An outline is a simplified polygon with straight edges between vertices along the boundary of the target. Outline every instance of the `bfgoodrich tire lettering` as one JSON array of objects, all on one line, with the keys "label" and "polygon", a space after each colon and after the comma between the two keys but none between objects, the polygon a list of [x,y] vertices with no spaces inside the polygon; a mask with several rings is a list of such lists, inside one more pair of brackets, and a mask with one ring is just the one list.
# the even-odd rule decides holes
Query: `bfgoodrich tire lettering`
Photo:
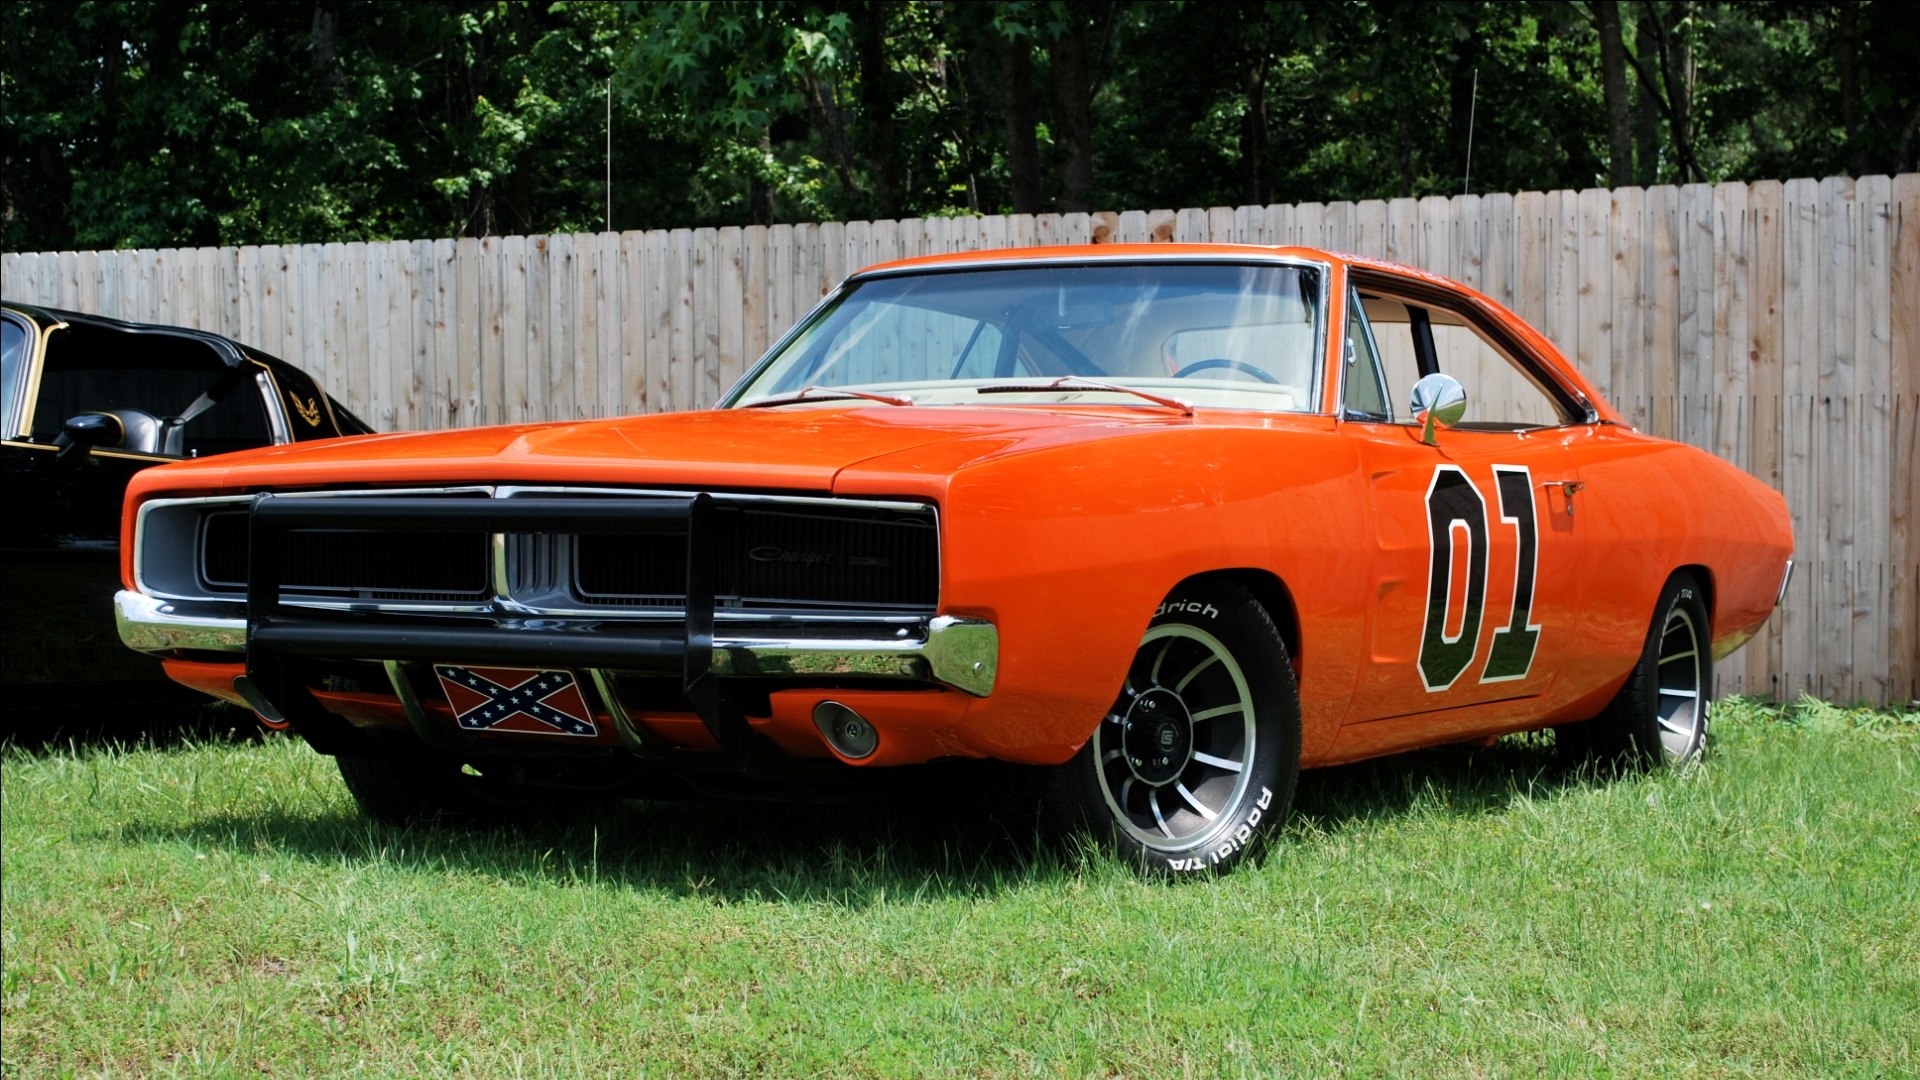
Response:
[{"label": "bfgoodrich tire lettering", "polygon": [[1286,648],[1266,611],[1245,589],[1223,582],[1180,589],[1163,603],[1145,633],[1114,704],[1081,751],[1058,770],[1049,795],[1120,852],[1151,868],[1175,872],[1224,870],[1247,856],[1288,812],[1297,779],[1300,742],[1299,698]]}]

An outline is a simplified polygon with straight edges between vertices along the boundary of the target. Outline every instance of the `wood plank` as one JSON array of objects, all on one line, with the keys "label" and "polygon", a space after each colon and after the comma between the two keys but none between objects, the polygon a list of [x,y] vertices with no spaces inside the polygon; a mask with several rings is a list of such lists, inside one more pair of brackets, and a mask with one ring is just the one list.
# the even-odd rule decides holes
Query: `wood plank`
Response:
[{"label": "wood plank", "polygon": [[1513,285],[1517,254],[1517,212],[1514,197],[1506,193],[1481,196],[1481,211],[1483,219],[1482,238],[1481,292],[1511,311],[1516,307]]},{"label": "wood plank", "polygon": [[[1748,350],[1741,345],[1748,340],[1749,286],[1747,185],[1729,182],[1714,186],[1712,198],[1713,335],[1716,376],[1713,394],[1713,453],[1738,466],[1746,469],[1751,446],[1750,431],[1754,398],[1751,385],[1753,364]],[[1748,655],[1766,653],[1763,639],[1744,646],[1741,655],[1715,666],[1722,693],[1765,693],[1771,685],[1748,679]]]},{"label": "wood plank", "polygon": [[[1730,343],[1736,353],[1744,351],[1749,362],[1750,416],[1747,470],[1777,490],[1781,490],[1781,409],[1783,316],[1782,271],[1783,257],[1781,223],[1783,189],[1778,181],[1761,181],[1747,188],[1746,241],[1748,249],[1747,336],[1743,342]],[[1768,620],[1756,641],[1746,648],[1747,692],[1779,699],[1782,693],[1780,678],[1782,619],[1776,615]]]},{"label": "wood plank", "polygon": [[1266,219],[1264,208],[1256,206],[1236,206],[1233,210],[1232,234],[1236,243],[1262,245],[1267,243],[1265,227]]},{"label": "wood plank", "polygon": [[451,288],[452,312],[448,380],[449,421],[455,427],[476,427],[485,422],[479,397],[478,344],[480,315],[481,250],[478,238],[460,237],[454,241]]},{"label": "wood plank", "polygon": [[1603,395],[1628,423],[1637,426],[1633,403],[1645,400],[1647,371],[1643,321],[1645,300],[1643,215],[1645,192],[1636,186],[1612,190],[1609,197],[1608,244],[1611,316],[1607,364],[1604,369],[1588,368],[1588,375],[1603,387]]},{"label": "wood plank", "polygon": [[648,390],[642,403],[647,413],[665,412],[671,408],[671,318],[672,296],[669,283],[672,266],[669,234],[664,230],[650,230],[644,236],[646,273],[645,290],[645,309],[642,321],[645,338],[646,375]]},{"label": "wood plank", "polygon": [[[795,249],[791,226],[776,223],[767,230],[768,346],[780,340],[794,324],[797,318],[794,297],[794,261]],[[921,239],[918,243],[921,253],[930,253],[933,240],[929,233],[930,220],[921,222]]]},{"label": "wood plank", "polygon": [[1576,201],[1577,248],[1572,254],[1577,276],[1575,290],[1577,301],[1571,359],[1579,370],[1597,379],[1604,379],[1612,366],[1612,323],[1614,312],[1612,296],[1612,193],[1607,189],[1590,188],[1579,192]]},{"label": "wood plank", "polygon": [[1891,320],[1888,267],[1892,192],[1890,178],[1878,175],[1860,178],[1855,185],[1855,211],[1859,222],[1854,295],[1854,334],[1856,439],[1851,453],[1855,481],[1849,493],[1853,511],[1851,527],[1856,568],[1851,599],[1854,683],[1852,699],[1882,702],[1892,699],[1887,631],[1891,580],[1890,504],[1876,493],[1890,491],[1893,462],[1890,457],[1892,356],[1890,350]]},{"label": "wood plank", "polygon": [[1678,222],[1680,191],[1672,186],[1660,186],[1648,190],[1645,222],[1648,238],[1644,276],[1647,283],[1648,314],[1643,324],[1643,339],[1647,345],[1648,397],[1641,405],[1646,420],[1635,425],[1664,438],[1679,438],[1676,412],[1679,389],[1678,331],[1680,292],[1678,249],[1680,231]]},{"label": "wood plank", "polygon": [[535,368],[544,379],[533,386],[538,419],[560,421],[575,419],[579,416],[576,383],[579,350],[577,308],[579,286],[574,234],[557,233],[547,237],[545,351]]},{"label": "wood plank", "polygon": [[1850,694],[1853,688],[1851,582],[1855,552],[1852,530],[1854,479],[1852,450],[1857,420],[1854,396],[1854,272],[1858,246],[1858,218],[1852,179],[1835,177],[1820,182],[1819,199],[1821,265],[1816,390],[1825,419],[1823,436],[1815,448],[1820,488],[1816,502],[1819,525],[1819,555],[1831,590],[1822,598],[1817,649],[1824,655],[1819,692],[1823,697]]},{"label": "wood plank", "polygon": [[1912,464],[1920,459],[1920,174],[1908,173],[1893,178],[1888,265],[1889,353],[1890,357],[1889,394],[1893,401],[1889,460],[1893,465],[1890,488],[1885,495],[1890,509],[1888,539],[1891,584],[1890,617],[1888,621],[1889,679],[1893,702],[1920,700],[1920,470]]},{"label": "wood plank", "polygon": [[618,272],[616,297],[619,341],[618,372],[618,399],[620,416],[645,412],[646,373],[644,314],[646,268],[645,263],[645,234],[637,229],[619,233],[617,240]]},{"label": "wood plank", "polygon": [[1748,430],[1752,363],[1748,351],[1738,346],[1749,338],[1747,226],[1747,186],[1731,182],[1717,185],[1712,189],[1710,251],[1712,311],[1710,330],[1716,376],[1709,380],[1707,393],[1713,409],[1711,450],[1718,456],[1746,469],[1750,444]]},{"label": "wood plank", "polygon": [[690,240],[690,269],[691,294],[694,301],[692,331],[692,380],[689,390],[691,396],[684,407],[694,409],[709,407],[717,400],[721,389],[718,350],[718,303],[717,230],[711,227],[693,230]]},{"label": "wood plank", "polygon": [[397,430],[400,425],[390,377],[390,344],[395,320],[387,299],[393,285],[390,279],[392,266],[384,256],[385,243],[372,243],[363,247],[361,260],[364,276],[364,293],[356,310],[358,324],[351,340],[366,369],[368,411],[360,415],[381,430]]},{"label": "wood plank", "polygon": [[1815,655],[1815,631],[1821,601],[1815,449],[1821,431],[1815,419],[1818,406],[1814,383],[1818,375],[1819,265],[1817,254],[1819,197],[1817,183],[1810,180],[1793,180],[1785,184],[1783,221],[1783,356],[1782,379],[1783,418],[1782,477],[1800,561],[1786,607],[1779,614],[1783,623],[1782,689],[1785,700],[1817,689],[1813,679],[1823,659]]},{"label": "wood plank", "polygon": [[1546,320],[1542,329],[1563,355],[1572,356],[1577,349],[1580,329],[1579,310],[1579,273],[1580,217],[1578,192],[1568,190],[1548,193],[1549,234],[1546,255],[1549,277]]},{"label": "wood plank", "polygon": [[1326,240],[1321,246],[1338,251],[1354,251],[1356,244],[1356,205],[1349,201],[1327,203],[1323,209],[1323,234]]},{"label": "wood plank", "polygon": [[1547,324],[1544,319],[1551,262],[1550,204],[1547,195],[1539,192],[1526,192],[1514,196],[1514,221],[1515,249],[1513,268],[1513,309],[1522,319],[1545,333]]},{"label": "wood plank", "polygon": [[1713,333],[1714,284],[1712,187],[1706,183],[1683,186],[1677,218],[1678,318],[1676,329],[1676,429],[1681,439],[1696,447],[1711,448],[1711,402],[1714,397],[1713,376],[1715,368]]},{"label": "wood plank", "polygon": [[416,430],[440,427],[432,414],[433,357],[436,331],[432,309],[434,269],[433,243],[427,239],[408,242],[409,296],[411,335],[409,354],[405,360],[405,371],[399,378],[406,397],[406,430]]},{"label": "wood plank", "polygon": [[497,255],[499,261],[497,315],[500,345],[500,386],[499,411],[502,422],[516,424],[529,422],[533,417],[529,378],[530,357],[540,356],[533,343],[534,335],[541,333],[542,321],[530,318],[529,302],[532,265],[528,249],[539,242],[523,236],[501,237]]},{"label": "wood plank", "polygon": [[99,305],[101,270],[98,254],[92,251],[78,253],[76,272],[79,284],[79,290],[76,300],[78,310],[89,313],[99,312]]},{"label": "wood plank", "polygon": [[[715,263],[718,280],[717,313],[719,319],[718,354],[718,377],[709,404],[716,404],[743,374],[750,360],[745,344],[745,328],[747,320],[746,281],[752,267],[745,256],[743,231],[736,226],[717,230],[718,253]],[[892,256],[893,227],[890,221],[883,226],[875,225],[875,232],[884,235],[888,257]]]},{"label": "wood plank", "polygon": [[599,233],[571,234],[572,294],[570,298],[571,326],[571,348],[566,359],[573,390],[572,408],[560,418],[568,420],[600,418],[605,415],[600,406],[600,376],[602,368],[600,322],[600,294]]},{"label": "wood plank", "polygon": [[1419,227],[1416,239],[1416,257],[1420,266],[1437,274],[1457,280],[1459,276],[1454,250],[1453,209],[1451,201],[1445,196],[1430,195],[1420,199],[1417,204]]},{"label": "wood plank", "polygon": [[1271,245],[1279,247],[1298,246],[1297,228],[1295,208],[1290,204],[1274,204],[1266,208],[1267,223],[1266,228],[1267,242]]},{"label": "wood plank", "polygon": [[593,299],[597,331],[596,342],[596,415],[603,418],[624,415],[621,307],[620,303],[621,255],[618,233],[609,231],[595,234],[595,274]]},{"label": "wood plank", "polygon": [[670,271],[668,283],[671,299],[669,318],[669,408],[676,411],[692,409],[697,382],[692,369],[695,333],[692,229],[674,229],[669,233]]},{"label": "wood plank", "polygon": [[1232,207],[1216,206],[1207,208],[1205,216],[1204,235],[1208,238],[1208,242],[1221,243],[1240,242],[1235,230],[1235,216]]},{"label": "wood plank", "polygon": [[1451,243],[1456,280],[1478,291],[1484,281],[1483,264],[1485,248],[1484,211],[1481,195],[1462,195],[1449,200]]}]

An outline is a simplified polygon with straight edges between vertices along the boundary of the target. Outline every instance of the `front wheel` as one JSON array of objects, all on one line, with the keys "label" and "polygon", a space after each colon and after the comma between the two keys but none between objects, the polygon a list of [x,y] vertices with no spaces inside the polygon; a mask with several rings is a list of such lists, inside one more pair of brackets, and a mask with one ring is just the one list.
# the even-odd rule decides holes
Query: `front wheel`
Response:
[{"label": "front wheel", "polygon": [[1644,768],[1662,765],[1681,766],[1700,759],[1706,748],[1713,686],[1709,616],[1701,587],[1689,572],[1677,572],[1661,593],[1641,654],[1627,680],[1605,711],[1590,721],[1562,730],[1571,736],[1566,745],[1577,755],[1604,765]]},{"label": "front wheel", "polygon": [[1297,780],[1301,737],[1298,693],[1287,650],[1266,610],[1245,589],[1229,584],[1206,584],[1178,590],[1163,604],[1144,635],[1114,704],[1078,754],[1056,770],[1048,795],[1065,815],[1079,820],[1119,852],[1149,868],[1176,872],[1225,870],[1243,859],[1288,812]]}]

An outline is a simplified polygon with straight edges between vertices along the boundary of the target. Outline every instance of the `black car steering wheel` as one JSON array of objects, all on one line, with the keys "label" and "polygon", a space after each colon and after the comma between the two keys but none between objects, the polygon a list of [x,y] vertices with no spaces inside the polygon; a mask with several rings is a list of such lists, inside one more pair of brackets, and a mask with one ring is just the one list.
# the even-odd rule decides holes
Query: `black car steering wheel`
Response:
[{"label": "black car steering wheel", "polygon": [[1175,373],[1175,377],[1184,378],[1201,371],[1217,369],[1226,369],[1246,374],[1266,383],[1280,384],[1280,380],[1268,371],[1254,365],[1228,358],[1209,358],[1181,367]]}]

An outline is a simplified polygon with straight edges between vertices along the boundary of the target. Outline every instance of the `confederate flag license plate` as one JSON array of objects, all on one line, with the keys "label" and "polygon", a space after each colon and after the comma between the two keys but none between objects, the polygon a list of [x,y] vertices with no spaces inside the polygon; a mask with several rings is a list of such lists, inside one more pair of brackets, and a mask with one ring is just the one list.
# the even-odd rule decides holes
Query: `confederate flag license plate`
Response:
[{"label": "confederate flag license plate", "polygon": [[438,663],[433,667],[455,716],[457,726],[463,730],[594,737],[598,730],[572,671],[485,667],[466,667]]}]

